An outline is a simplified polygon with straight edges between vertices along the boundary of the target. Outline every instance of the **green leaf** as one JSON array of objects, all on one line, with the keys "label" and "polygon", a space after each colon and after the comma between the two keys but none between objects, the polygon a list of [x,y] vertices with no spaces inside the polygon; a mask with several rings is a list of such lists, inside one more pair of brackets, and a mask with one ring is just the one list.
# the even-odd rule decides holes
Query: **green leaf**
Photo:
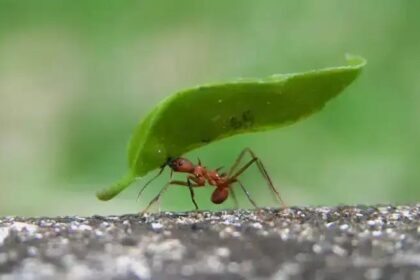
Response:
[{"label": "green leaf", "polygon": [[98,198],[102,200],[109,200],[120,192],[133,182],[136,177],[143,176],[149,172],[163,165],[169,157],[176,157],[194,149],[218,140],[238,134],[262,131],[291,124],[318,111],[331,99],[337,95],[351,83],[358,75],[367,62],[361,57],[347,55],[348,65],[328,68],[301,73],[287,74],[279,74],[260,79],[243,79],[225,83],[204,85],[182,91],[170,96],[161,102],[140,122],[131,139],[128,150],[129,171],[120,182],[97,194]]}]

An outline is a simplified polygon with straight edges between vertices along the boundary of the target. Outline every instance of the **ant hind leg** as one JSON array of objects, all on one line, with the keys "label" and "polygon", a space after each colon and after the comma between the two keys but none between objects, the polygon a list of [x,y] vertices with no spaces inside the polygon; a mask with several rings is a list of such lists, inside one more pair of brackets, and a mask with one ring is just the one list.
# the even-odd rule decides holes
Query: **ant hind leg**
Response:
[{"label": "ant hind leg", "polygon": [[254,207],[255,208],[259,208],[255,202],[251,197],[249,193],[244,186],[241,181],[237,180],[236,181],[240,186],[242,190],[243,190],[246,195],[248,199]]},{"label": "ant hind leg", "polygon": [[230,191],[231,196],[234,203],[234,208],[237,209],[239,208],[239,206],[237,198],[235,193],[233,187],[230,187],[229,191]]},{"label": "ant hind leg", "polygon": [[[261,174],[264,178],[266,180],[267,184],[270,188],[281,205],[286,206],[280,195],[280,194],[275,187],[265,167],[261,161],[250,148],[245,148],[240,154],[232,167],[229,172],[228,175],[232,180],[234,180],[245,171],[249,168],[248,167],[255,163],[256,163],[257,166]],[[252,159],[243,166],[232,176],[232,173],[236,170],[243,158],[246,153],[250,155]]]},{"label": "ant hind leg", "polygon": [[245,148],[245,149],[241,151],[241,152],[237,158],[234,163],[231,167],[227,175],[229,178],[237,168],[241,162],[248,148]]}]

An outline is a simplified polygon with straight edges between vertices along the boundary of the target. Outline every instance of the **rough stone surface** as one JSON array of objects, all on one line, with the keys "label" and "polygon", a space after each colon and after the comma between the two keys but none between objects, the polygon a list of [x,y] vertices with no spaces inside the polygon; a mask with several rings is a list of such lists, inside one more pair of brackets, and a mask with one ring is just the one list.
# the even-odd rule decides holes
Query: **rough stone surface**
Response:
[{"label": "rough stone surface", "polygon": [[265,209],[251,211],[241,210],[235,211],[172,213],[166,212],[157,214],[112,216],[36,218],[0,217],[0,279],[373,279],[420,279],[420,204],[409,206],[348,206],[307,208]]}]

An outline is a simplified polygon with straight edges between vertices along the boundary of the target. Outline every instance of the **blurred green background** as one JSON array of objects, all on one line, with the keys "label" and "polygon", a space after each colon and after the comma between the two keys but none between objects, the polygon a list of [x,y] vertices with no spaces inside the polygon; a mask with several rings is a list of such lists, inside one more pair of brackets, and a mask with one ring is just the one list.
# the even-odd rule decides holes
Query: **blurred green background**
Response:
[{"label": "blurred green background", "polygon": [[[126,144],[136,124],[162,98],[181,89],[203,83],[225,81],[233,78],[293,72],[343,64],[345,52],[363,55],[368,59],[368,65],[358,80],[320,113],[296,125],[273,131],[236,137],[212,144],[188,154],[193,160],[198,155],[208,167],[229,166],[243,147],[250,147],[261,157],[278,188],[289,205],[323,205],[371,203],[409,203],[418,201],[420,196],[420,124],[420,16],[420,1],[244,1],[98,1],[75,0],[69,1],[28,1],[0,0],[0,215],[42,215],[131,213],[140,210],[167,180],[167,174],[153,184],[137,203],[136,196],[144,178],[109,203],[96,200],[95,192],[119,178],[126,171]],[[260,205],[275,205],[268,189],[256,169],[252,169],[242,179]],[[163,210],[188,210],[193,208],[186,188],[172,188],[163,199]],[[230,201],[220,206],[210,205],[210,189],[199,189],[197,193],[199,204],[205,209],[219,209],[233,207]],[[245,198],[240,195],[241,207],[251,207]]]}]

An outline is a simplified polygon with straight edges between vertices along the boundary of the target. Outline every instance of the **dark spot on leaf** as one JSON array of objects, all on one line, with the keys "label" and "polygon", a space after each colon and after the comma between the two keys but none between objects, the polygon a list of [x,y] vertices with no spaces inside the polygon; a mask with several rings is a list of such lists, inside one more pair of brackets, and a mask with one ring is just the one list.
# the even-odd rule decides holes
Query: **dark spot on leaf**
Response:
[{"label": "dark spot on leaf", "polygon": [[236,117],[231,117],[229,121],[230,125],[233,129],[239,129],[242,127],[242,123],[241,120]]},{"label": "dark spot on leaf", "polygon": [[251,127],[254,123],[254,116],[251,110],[248,110],[244,112],[243,111],[242,118],[244,124],[244,127]]},{"label": "dark spot on leaf", "polygon": [[251,110],[246,110],[238,117],[234,116],[229,119],[229,121],[230,127],[236,130],[239,129],[249,128],[249,127],[253,126],[254,122],[254,116]]}]

